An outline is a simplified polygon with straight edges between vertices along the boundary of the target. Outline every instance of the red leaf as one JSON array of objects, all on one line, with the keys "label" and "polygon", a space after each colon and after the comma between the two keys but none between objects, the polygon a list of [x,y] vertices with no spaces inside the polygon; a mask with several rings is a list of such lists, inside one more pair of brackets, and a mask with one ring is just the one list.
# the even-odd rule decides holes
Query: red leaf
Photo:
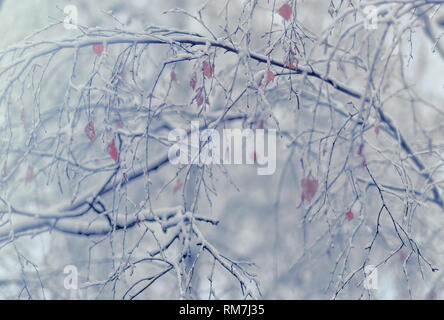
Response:
[{"label": "red leaf", "polygon": [[273,72],[269,70],[267,72],[260,75],[260,77],[257,82],[257,87],[259,87],[263,86],[263,83],[265,77],[265,82],[264,87],[266,87],[270,82],[274,81],[275,76]]},{"label": "red leaf", "polygon": [[306,200],[309,202],[312,200],[318,189],[318,182],[315,178],[307,177],[303,179],[302,178],[301,183],[302,190],[301,199],[302,201]]},{"label": "red leaf", "polygon": [[104,50],[104,45],[102,44],[94,44],[93,46],[93,50],[97,56],[101,56]]},{"label": "red leaf", "polygon": [[178,179],[176,185],[175,185],[173,190],[174,192],[175,193],[179,191],[183,186],[183,181],[182,183],[181,179]]},{"label": "red leaf", "polygon": [[196,100],[198,107],[201,107],[203,104],[203,97],[204,96],[201,95],[197,96]]},{"label": "red leaf", "polygon": [[375,134],[378,136],[380,132],[379,126],[376,125],[374,131],[375,129]]},{"label": "red leaf", "polygon": [[177,77],[176,73],[172,72],[171,75],[171,79],[173,82],[177,82]]},{"label": "red leaf", "polygon": [[350,221],[354,218],[354,215],[352,211],[348,211],[346,214],[347,220]]},{"label": "red leaf", "polygon": [[190,85],[193,89],[194,90],[196,89],[197,81],[197,77],[196,73],[193,73],[193,74],[190,80]]},{"label": "red leaf", "polygon": [[200,89],[196,97],[196,102],[198,107],[201,107],[202,106],[204,102],[204,98],[202,93],[202,89]]},{"label": "red leaf", "polygon": [[214,71],[214,67],[207,61],[204,61],[203,64],[203,68],[204,74],[207,78],[211,77]]},{"label": "red leaf", "polygon": [[285,63],[285,67],[286,67],[292,70],[297,70],[298,68],[298,60],[293,56],[290,57],[289,56]]},{"label": "red leaf", "polygon": [[110,156],[117,162],[119,157],[118,155],[118,151],[116,147],[116,144],[115,139],[112,139],[112,140],[108,146],[107,150]]},{"label": "red leaf", "polygon": [[268,70],[267,75],[267,84],[269,84],[269,83],[274,81],[275,77],[274,73],[272,71]]},{"label": "red leaf", "polygon": [[85,133],[91,142],[94,142],[96,139],[96,135],[94,125],[94,121],[93,123],[92,121],[88,123],[85,128]]},{"label": "red leaf", "polygon": [[286,21],[289,20],[292,14],[292,9],[290,5],[286,4],[284,4],[279,10],[278,12],[280,16],[286,20]]},{"label": "red leaf", "polygon": [[30,164],[27,169],[26,177],[25,178],[25,182],[28,183],[32,182],[34,178],[34,173],[33,168]]}]

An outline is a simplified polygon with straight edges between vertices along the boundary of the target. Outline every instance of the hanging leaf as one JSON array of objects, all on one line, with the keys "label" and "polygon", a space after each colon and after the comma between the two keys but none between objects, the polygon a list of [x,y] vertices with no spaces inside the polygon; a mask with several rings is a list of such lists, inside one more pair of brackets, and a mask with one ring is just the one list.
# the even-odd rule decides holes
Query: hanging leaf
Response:
[{"label": "hanging leaf", "polygon": [[88,123],[85,128],[85,133],[91,142],[94,142],[96,139],[96,135],[94,125],[94,121],[93,123],[92,121]]},{"label": "hanging leaf", "polygon": [[204,61],[203,63],[203,67],[204,75],[208,78],[212,76],[214,71],[214,67],[207,61]]},{"label": "hanging leaf", "polygon": [[197,83],[197,77],[196,73],[193,73],[191,78],[190,81],[190,85],[193,89],[194,90],[196,89]]},{"label": "hanging leaf", "polygon": [[203,91],[201,87],[198,91],[198,92],[195,98],[196,100],[197,106],[200,107],[203,105],[204,102]]},{"label": "hanging leaf", "polygon": [[379,126],[377,125],[375,125],[375,128],[374,128],[376,136],[378,136],[380,132]]},{"label": "hanging leaf", "polygon": [[101,56],[104,50],[104,45],[102,44],[94,44],[93,46],[93,50],[97,56]]},{"label": "hanging leaf", "polygon": [[348,211],[346,214],[347,220],[349,221],[353,220],[354,216],[353,212],[352,211]]},{"label": "hanging leaf", "polygon": [[257,81],[257,88],[264,86],[265,88],[270,82],[274,81],[275,76],[273,72],[269,70],[258,73],[258,75],[256,75]]},{"label": "hanging leaf", "polygon": [[310,203],[311,201],[317,192],[318,188],[318,182],[316,179],[312,178],[310,176],[301,180],[301,184],[302,190],[301,198],[302,202],[306,200]]},{"label": "hanging leaf", "polygon": [[173,189],[174,193],[176,193],[180,190],[181,190],[183,186],[183,182],[180,180],[182,179],[178,179],[176,183],[176,184]]},{"label": "hanging leaf", "polygon": [[177,82],[177,76],[175,72],[172,72],[171,75],[171,81],[176,82]]},{"label": "hanging leaf", "polygon": [[281,17],[285,20],[288,21],[290,18],[292,14],[292,9],[290,5],[288,4],[283,4],[285,5],[281,6],[278,12]]},{"label": "hanging leaf", "polygon": [[111,142],[109,144],[107,150],[110,156],[117,162],[119,157],[118,155],[118,151],[116,147],[116,143],[114,137]]},{"label": "hanging leaf", "polygon": [[297,63],[296,66],[293,62],[289,61],[287,62],[286,62],[285,66],[293,70],[297,70],[298,66],[297,68]]},{"label": "hanging leaf", "polygon": [[272,71],[268,70],[267,73],[267,85],[271,82],[273,82],[275,78],[275,75]]}]

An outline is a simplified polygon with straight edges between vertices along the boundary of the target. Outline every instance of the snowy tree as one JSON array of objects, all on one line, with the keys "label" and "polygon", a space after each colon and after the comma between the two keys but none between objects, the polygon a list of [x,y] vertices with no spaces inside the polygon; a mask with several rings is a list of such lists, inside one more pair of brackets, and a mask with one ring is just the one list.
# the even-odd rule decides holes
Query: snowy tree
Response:
[{"label": "snowy tree", "polygon": [[[163,299],[420,298],[442,298],[442,232],[444,224],[443,175],[443,61],[444,57],[442,1],[283,0],[165,1],[146,0],[94,2],[85,0],[16,2],[5,0],[0,8],[4,34],[0,51],[0,297],[43,299]],[[257,174],[263,163],[259,150],[244,148],[244,164],[177,162],[171,160],[172,132],[183,131],[186,139],[210,129],[225,141],[228,128],[277,133],[275,153],[268,144],[268,156],[276,156],[276,170],[270,175]],[[202,153],[216,139],[200,135],[196,147]],[[377,283],[369,288],[369,276]]]}]

